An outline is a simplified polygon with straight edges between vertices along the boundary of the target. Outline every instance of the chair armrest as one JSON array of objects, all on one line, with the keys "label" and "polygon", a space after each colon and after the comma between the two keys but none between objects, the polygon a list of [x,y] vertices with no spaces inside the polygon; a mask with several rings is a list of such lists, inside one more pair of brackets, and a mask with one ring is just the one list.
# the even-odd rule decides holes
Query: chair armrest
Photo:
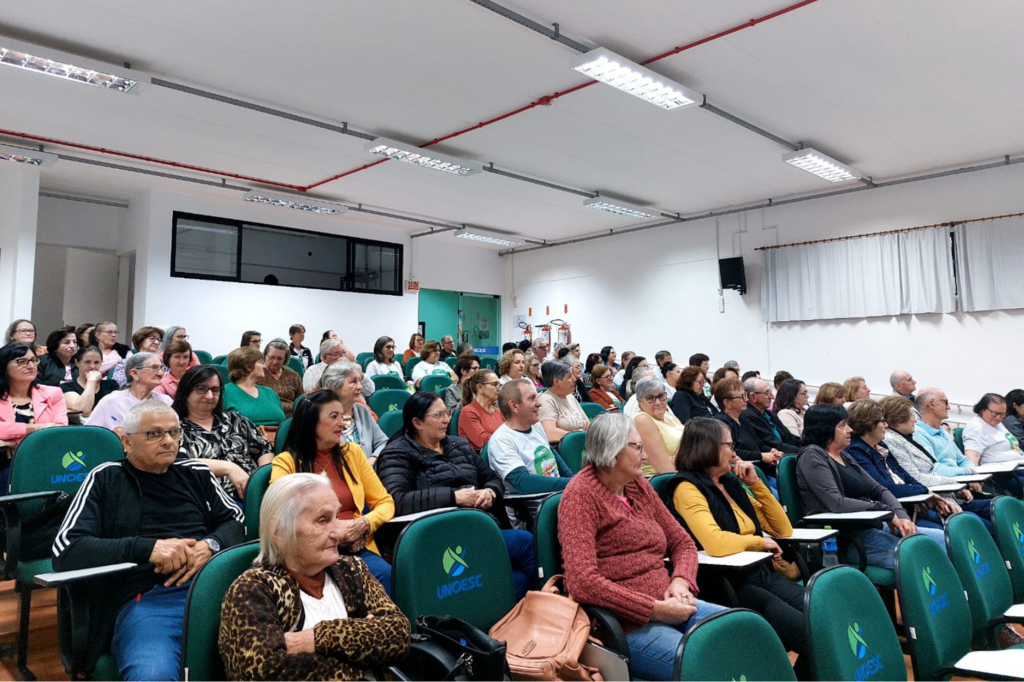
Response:
[{"label": "chair armrest", "polygon": [[39,491],[41,492],[23,493],[11,495],[0,496],[0,505],[9,505],[37,499],[42,499],[59,496],[61,491]]},{"label": "chair armrest", "polygon": [[540,493],[518,494],[507,494],[503,496],[503,500],[507,503],[511,503],[529,500],[535,500],[544,499],[554,494],[554,492],[538,492]]},{"label": "chair armrest", "polygon": [[58,497],[61,493],[57,491],[41,491],[37,492],[0,496],[0,515],[3,519],[4,537],[3,546],[4,552],[3,561],[0,565],[0,572],[6,580],[12,579],[14,570],[20,561],[21,539],[21,512],[18,503],[36,500],[44,500]]},{"label": "chair armrest", "polygon": [[617,618],[612,611],[605,608],[586,604],[582,604],[583,609],[592,620],[592,630],[597,632],[598,637],[606,647],[612,649],[626,660],[628,666],[630,655],[628,643],[624,632]]},{"label": "chair armrest", "polygon": [[138,567],[136,563],[128,562],[75,570],[45,573],[35,576],[34,582],[43,587],[59,587],[96,579],[103,578],[129,571]]}]

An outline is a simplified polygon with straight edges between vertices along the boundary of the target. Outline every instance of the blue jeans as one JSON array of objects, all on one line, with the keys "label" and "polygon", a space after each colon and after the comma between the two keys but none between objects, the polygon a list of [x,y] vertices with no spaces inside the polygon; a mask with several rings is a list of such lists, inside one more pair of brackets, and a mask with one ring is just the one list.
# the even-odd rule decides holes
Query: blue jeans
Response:
[{"label": "blue jeans", "polygon": [[111,649],[123,680],[179,680],[183,619],[190,582],[184,585],[169,588],[160,585],[123,605],[119,610],[115,624]]},{"label": "blue jeans", "polygon": [[522,530],[502,530],[501,532],[507,549],[512,569],[517,600],[522,599],[530,587],[533,578],[536,574],[535,560],[532,533]]},{"label": "blue jeans", "polygon": [[[857,533],[857,535],[865,547],[867,565],[873,566],[890,570],[894,570],[894,551],[899,539],[886,530],[878,529],[868,529]],[[857,564],[860,559],[855,545],[851,542],[846,550],[846,563]]]},{"label": "blue jeans", "polygon": [[630,676],[647,680],[671,680],[677,649],[684,635],[703,619],[727,608],[697,599],[697,611],[684,624],[672,625],[651,621],[626,635],[630,653]]},{"label": "blue jeans", "polygon": [[926,521],[917,524],[918,533],[931,538],[937,542],[945,553],[947,551],[944,529],[940,526],[937,526],[931,522]]},{"label": "blue jeans", "polygon": [[995,530],[991,520],[991,500],[972,499],[971,503],[959,502],[963,511],[975,514],[982,522],[990,534],[994,534]]},{"label": "blue jeans", "polygon": [[365,548],[356,555],[366,563],[371,574],[381,583],[390,598],[392,595],[392,569],[391,565],[377,554]]}]

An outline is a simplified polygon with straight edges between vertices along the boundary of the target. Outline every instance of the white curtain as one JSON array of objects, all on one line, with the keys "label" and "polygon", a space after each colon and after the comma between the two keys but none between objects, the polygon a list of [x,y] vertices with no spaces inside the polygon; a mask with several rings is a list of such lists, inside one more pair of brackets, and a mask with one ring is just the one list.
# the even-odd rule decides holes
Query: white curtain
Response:
[{"label": "white curtain", "polygon": [[765,320],[771,322],[796,321],[898,315],[902,307],[900,257],[900,247],[897,235],[877,236],[768,250],[765,254],[762,294],[762,312]]},{"label": "white curtain", "polygon": [[901,314],[930,313],[948,313],[956,311],[956,299],[953,272],[954,268],[949,226],[899,233],[901,296]]},{"label": "white curtain", "polygon": [[962,306],[964,311],[982,311],[1003,309],[1024,308],[1024,287],[1020,286],[1017,278],[1024,261],[1024,217],[1015,217],[962,225],[956,225],[955,236],[957,260],[956,266]]}]

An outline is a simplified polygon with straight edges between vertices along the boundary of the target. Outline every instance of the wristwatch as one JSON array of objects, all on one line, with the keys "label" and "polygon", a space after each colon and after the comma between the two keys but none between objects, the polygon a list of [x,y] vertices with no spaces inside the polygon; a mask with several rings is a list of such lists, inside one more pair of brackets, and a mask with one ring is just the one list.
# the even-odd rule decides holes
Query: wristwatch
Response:
[{"label": "wristwatch", "polygon": [[215,537],[209,536],[211,537],[204,538],[211,550],[214,554],[218,553],[222,549],[219,542]]}]

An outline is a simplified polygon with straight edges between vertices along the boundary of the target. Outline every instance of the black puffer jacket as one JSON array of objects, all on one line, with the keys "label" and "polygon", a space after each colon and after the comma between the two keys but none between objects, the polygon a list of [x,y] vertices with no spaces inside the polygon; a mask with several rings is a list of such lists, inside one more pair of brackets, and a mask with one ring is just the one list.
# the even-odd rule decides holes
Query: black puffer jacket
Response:
[{"label": "black puffer jacket", "polygon": [[481,489],[486,487],[495,491],[497,498],[491,510],[500,509],[503,485],[498,477],[472,448],[467,439],[448,435],[441,443],[443,454],[424,447],[408,436],[399,436],[387,444],[379,456],[376,465],[379,478],[396,504],[396,515],[405,515],[439,508],[455,506],[455,490],[470,487]]}]

